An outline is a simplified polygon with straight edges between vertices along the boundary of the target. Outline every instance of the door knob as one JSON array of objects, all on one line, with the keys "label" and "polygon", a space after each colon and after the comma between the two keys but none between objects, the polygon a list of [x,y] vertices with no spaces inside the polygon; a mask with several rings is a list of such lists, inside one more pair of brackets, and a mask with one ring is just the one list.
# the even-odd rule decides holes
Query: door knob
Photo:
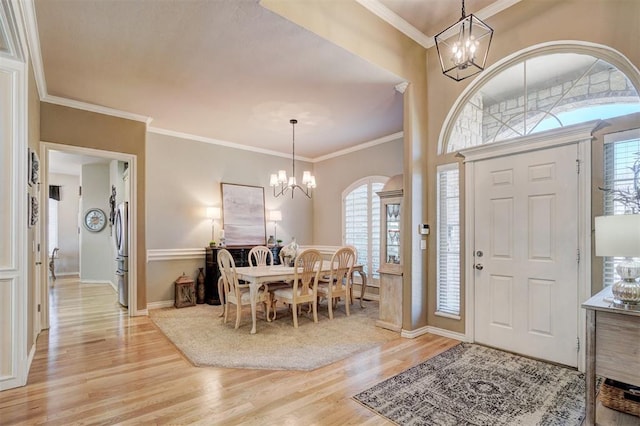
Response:
[{"label": "door knob", "polygon": [[474,265],[475,269],[479,270],[483,270],[483,265],[481,264],[476,264]]}]

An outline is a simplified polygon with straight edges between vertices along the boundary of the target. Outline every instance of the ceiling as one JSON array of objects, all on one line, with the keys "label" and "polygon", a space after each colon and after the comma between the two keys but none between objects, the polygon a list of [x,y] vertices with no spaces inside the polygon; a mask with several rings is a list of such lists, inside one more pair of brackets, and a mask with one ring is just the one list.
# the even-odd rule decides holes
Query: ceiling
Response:
[{"label": "ceiling", "polygon": [[[401,78],[354,55],[262,7],[257,0],[55,0],[33,0],[42,61],[41,80],[47,85],[44,100],[87,104],[98,109],[110,109],[150,120],[150,131],[176,135],[191,135],[200,140],[225,143],[285,156],[291,153],[291,118],[296,118],[296,154],[305,159],[318,159],[366,143],[396,137],[402,130],[402,95],[394,87],[403,82]],[[460,18],[460,3],[450,0],[356,0],[402,30],[428,39]],[[480,9],[494,13],[519,0],[466,0],[466,13],[475,13]]]}]

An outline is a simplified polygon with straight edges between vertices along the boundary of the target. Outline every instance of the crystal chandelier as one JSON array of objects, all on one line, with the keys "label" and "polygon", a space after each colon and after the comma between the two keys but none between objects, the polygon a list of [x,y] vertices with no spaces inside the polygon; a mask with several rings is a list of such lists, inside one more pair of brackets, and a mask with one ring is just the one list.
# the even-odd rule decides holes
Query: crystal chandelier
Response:
[{"label": "crystal chandelier", "polygon": [[280,170],[276,173],[270,175],[270,184],[273,188],[274,194],[276,198],[287,193],[290,189],[292,199],[294,194],[294,189],[298,189],[309,198],[312,198],[311,190],[316,187],[316,182],[315,177],[308,171],[303,171],[302,182],[302,186],[297,184],[295,173],[295,124],[297,124],[297,119],[292,119],[289,121],[292,125],[292,174],[287,179],[286,170]]},{"label": "crystal chandelier", "polygon": [[443,74],[459,82],[484,70],[485,64],[493,33],[493,29],[472,14],[466,16],[464,0],[462,0],[462,16],[460,20],[435,36],[435,42]]}]

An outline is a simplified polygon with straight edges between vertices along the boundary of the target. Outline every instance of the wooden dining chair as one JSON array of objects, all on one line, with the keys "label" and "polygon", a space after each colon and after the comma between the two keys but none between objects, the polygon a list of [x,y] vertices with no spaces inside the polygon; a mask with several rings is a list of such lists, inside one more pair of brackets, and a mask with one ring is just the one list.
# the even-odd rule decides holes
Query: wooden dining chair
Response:
[{"label": "wooden dining chair", "polygon": [[249,266],[262,266],[273,265],[273,254],[269,248],[265,246],[255,246],[249,251],[248,258]]},{"label": "wooden dining chair", "polygon": [[301,305],[307,303],[311,304],[314,322],[318,323],[317,310],[317,289],[322,259],[320,252],[315,249],[307,249],[299,253],[295,261],[295,271],[294,280],[291,287],[275,289],[272,293],[272,298],[290,305],[293,318],[294,327],[298,328],[298,312]]},{"label": "wooden dining chair", "polygon": [[[223,284],[225,298],[224,313],[224,322],[227,322],[230,304],[236,305],[236,320],[235,329],[239,328],[241,317],[242,307],[251,304],[249,284],[240,284],[237,275],[234,259],[228,250],[224,249],[220,249],[217,254],[217,258]],[[270,322],[270,309],[271,303],[268,285],[264,283],[263,287],[258,289],[257,302],[263,304],[265,319]]]},{"label": "wooden dining chair", "polygon": [[320,282],[317,289],[318,298],[322,297],[327,299],[329,318],[333,320],[333,309],[337,306],[337,302],[340,298],[344,298],[344,303],[347,317],[350,315],[351,292],[352,269],[355,262],[355,251],[350,247],[342,247],[333,254],[331,261],[331,269],[327,279]]}]

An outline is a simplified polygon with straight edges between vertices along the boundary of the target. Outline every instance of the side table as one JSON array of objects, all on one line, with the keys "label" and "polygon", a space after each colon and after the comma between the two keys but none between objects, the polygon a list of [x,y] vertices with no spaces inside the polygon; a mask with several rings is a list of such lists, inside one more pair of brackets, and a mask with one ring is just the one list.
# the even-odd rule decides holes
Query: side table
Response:
[{"label": "side table", "polygon": [[586,412],[585,425],[595,425],[596,396],[595,381],[597,375],[636,386],[640,386],[640,310],[629,310],[613,307],[611,288],[607,287],[581,305],[586,311]]}]

